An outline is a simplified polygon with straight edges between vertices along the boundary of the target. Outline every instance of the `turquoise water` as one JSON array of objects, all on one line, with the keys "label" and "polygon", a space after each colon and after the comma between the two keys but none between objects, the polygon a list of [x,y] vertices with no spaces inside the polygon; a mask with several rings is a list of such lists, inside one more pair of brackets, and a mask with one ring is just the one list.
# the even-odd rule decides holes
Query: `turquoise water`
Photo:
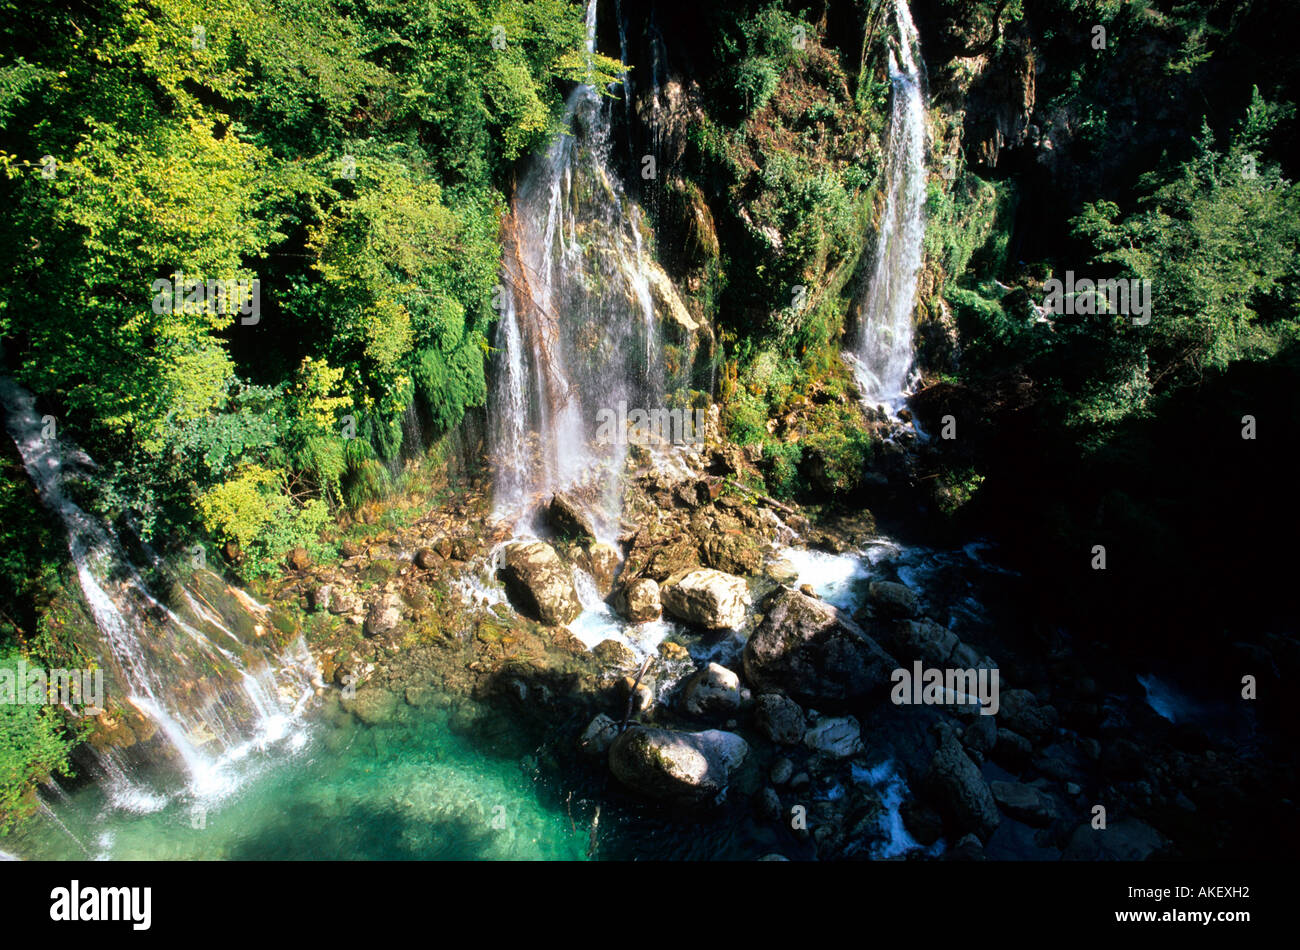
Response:
[{"label": "turquoise water", "polygon": [[[403,705],[392,723],[371,727],[331,714],[273,748],[253,752],[239,764],[240,782],[220,799],[196,799],[176,776],[133,774],[129,781],[122,775],[45,795],[48,806],[4,840],[5,850],[29,859],[430,859],[583,860],[588,845],[589,806],[568,802],[540,777],[536,764],[519,741],[458,732],[457,709],[417,709]],[[474,720],[480,728],[491,719]]]}]

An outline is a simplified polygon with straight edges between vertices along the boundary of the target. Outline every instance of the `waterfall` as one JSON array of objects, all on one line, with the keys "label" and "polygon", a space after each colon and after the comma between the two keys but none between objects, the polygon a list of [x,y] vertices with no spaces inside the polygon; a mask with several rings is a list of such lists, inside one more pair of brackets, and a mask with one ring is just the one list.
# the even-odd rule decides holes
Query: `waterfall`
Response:
[{"label": "waterfall", "polygon": [[[494,340],[496,350],[489,417],[496,514],[503,519],[525,516],[557,489],[588,494],[599,534],[617,534],[618,492],[612,489],[627,457],[623,438],[595,442],[600,414],[621,406],[661,409],[667,392],[662,321],[687,312],[653,256],[650,231],[639,208],[628,196],[611,161],[611,96],[586,83],[568,95],[563,123],[566,130],[535,156],[519,182],[505,226],[502,284],[504,293]],[[596,0],[587,6],[587,51],[595,53]],[[624,88],[623,108],[630,113],[630,89]]]},{"label": "waterfall", "polygon": [[881,219],[867,294],[858,311],[859,336],[850,361],[864,397],[868,403],[882,404],[893,413],[901,407],[912,367],[912,316],[922,255],[926,185],[925,160],[925,103],[923,98],[919,38],[905,0],[895,0],[895,20],[899,43],[889,51],[889,71],[892,87],[892,108],[885,171],[886,177],[885,206]]},{"label": "waterfall", "polygon": [[[169,605],[155,596],[114,535],[104,524],[77,505],[64,491],[69,479],[84,476],[93,464],[83,451],[59,438],[47,437],[32,395],[11,379],[0,377],[0,398],[8,431],[43,502],[62,522],[81,590],[98,630],[97,642],[85,644],[105,671],[106,701],[110,707],[132,707],[153,725],[167,748],[183,767],[189,792],[202,798],[226,792],[237,780],[230,767],[251,750],[286,737],[317,677],[301,638],[285,657],[273,648],[261,624],[268,610],[206,570],[197,570],[185,584],[173,584]],[[149,567],[163,568],[156,559]]]}]

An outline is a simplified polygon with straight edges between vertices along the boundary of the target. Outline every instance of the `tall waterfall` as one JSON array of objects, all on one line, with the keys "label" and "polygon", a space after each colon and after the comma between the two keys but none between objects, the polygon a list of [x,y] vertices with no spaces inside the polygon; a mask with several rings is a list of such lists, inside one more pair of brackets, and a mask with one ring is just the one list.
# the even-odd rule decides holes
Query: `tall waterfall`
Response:
[{"label": "tall waterfall", "polygon": [[[695,327],[650,249],[651,231],[611,165],[611,103],[616,100],[586,83],[569,94],[564,121],[566,131],[536,156],[518,186],[505,230],[502,309],[495,336],[496,356],[490,418],[491,455],[496,467],[494,494],[498,517],[523,515],[553,490],[576,487],[594,494],[598,532],[614,533],[618,504],[616,479],[627,454],[622,439],[594,440],[601,411],[616,412],[620,405],[658,410],[667,397],[663,320],[671,320],[688,332]],[[596,0],[587,7],[587,50],[595,53]]]},{"label": "tall waterfall", "polygon": [[892,108],[886,169],[885,205],[879,229],[868,291],[858,313],[859,335],[851,361],[860,387],[867,402],[882,404],[892,411],[900,409],[912,366],[912,316],[922,255],[926,187],[925,158],[925,107],[922,85],[919,37],[905,0],[895,0],[894,6],[898,43],[889,53],[889,73],[892,85]]},{"label": "tall waterfall", "polygon": [[[172,584],[166,602],[157,597],[106,526],[75,503],[64,490],[67,480],[89,472],[93,464],[83,451],[59,438],[49,437],[32,395],[11,379],[0,377],[0,400],[8,429],[43,503],[63,522],[70,557],[99,633],[96,643],[79,645],[93,652],[106,675],[106,707],[133,708],[150,723],[183,770],[188,791],[199,798],[221,794],[236,781],[232,766],[253,748],[282,740],[293,741],[294,718],[312,692],[314,669],[301,637],[283,656],[262,625],[266,609],[209,571],[198,570],[188,582]],[[105,772],[125,779],[117,763],[105,763]]]}]

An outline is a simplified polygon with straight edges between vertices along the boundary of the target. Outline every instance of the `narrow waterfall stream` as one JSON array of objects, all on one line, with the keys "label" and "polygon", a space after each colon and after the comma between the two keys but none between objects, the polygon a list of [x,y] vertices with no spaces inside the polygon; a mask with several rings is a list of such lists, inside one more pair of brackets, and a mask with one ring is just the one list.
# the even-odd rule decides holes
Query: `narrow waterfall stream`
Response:
[{"label": "narrow waterfall stream", "polygon": [[925,153],[925,103],[922,87],[923,71],[918,34],[905,0],[894,0],[894,18],[898,41],[889,54],[889,71],[892,87],[892,111],[889,131],[883,213],[881,217],[867,293],[858,311],[858,338],[851,355],[846,353],[866,402],[882,405],[893,414],[902,406],[905,393],[910,386],[913,361],[913,315],[925,228],[924,207],[926,192]]}]

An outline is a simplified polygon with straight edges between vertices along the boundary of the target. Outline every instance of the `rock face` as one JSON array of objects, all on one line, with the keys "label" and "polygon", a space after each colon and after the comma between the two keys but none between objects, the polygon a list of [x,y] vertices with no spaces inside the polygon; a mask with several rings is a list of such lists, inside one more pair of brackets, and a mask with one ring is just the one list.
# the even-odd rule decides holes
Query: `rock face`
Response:
[{"label": "rock face", "polygon": [[944,817],[946,825],[958,836],[968,833],[974,833],[985,842],[1002,820],[989,785],[984,781],[978,768],[951,735],[944,740],[936,751],[922,782],[924,792]]},{"label": "rock face", "polygon": [[886,687],[891,673],[899,664],[847,617],[828,604],[792,590],[781,589],[768,601],[766,616],[744,646],[744,667],[747,678],[757,689],[785,692],[803,703],[844,701]]},{"label": "rock face", "polygon": [[562,492],[557,492],[551,498],[546,511],[548,524],[562,538],[574,539],[585,542],[594,542],[596,538],[595,530],[589,517],[579,504],[569,496]]},{"label": "rock face", "polygon": [[502,567],[497,571],[512,603],[520,612],[549,625],[563,625],[573,620],[583,611],[570,572],[550,545],[539,541],[510,543],[504,550]]},{"label": "rock face", "polygon": [[748,746],[741,737],[726,731],[680,732],[637,726],[629,729],[614,741],[609,750],[610,767],[616,778],[631,789],[650,798],[682,805],[700,804],[713,799],[724,789],[736,769],[748,755]]},{"label": "rock face", "polygon": [[795,702],[780,694],[770,693],[759,696],[756,705],[756,721],[759,729],[775,743],[783,745],[794,745],[802,740],[805,730],[803,711]]},{"label": "rock face", "polygon": [[659,591],[665,611],[680,620],[711,630],[737,629],[744,623],[746,606],[749,602],[748,588],[742,578],[716,570],[700,568],[681,571],[669,577]]},{"label": "rock face", "polygon": [[660,598],[660,589],[658,583],[650,578],[642,577],[633,580],[620,590],[615,597],[614,606],[627,619],[638,623],[658,620],[662,614],[663,610]]},{"label": "rock face", "polygon": [[683,689],[683,706],[692,715],[725,717],[735,712],[740,707],[740,681],[736,673],[716,663],[711,663],[690,677]]}]

